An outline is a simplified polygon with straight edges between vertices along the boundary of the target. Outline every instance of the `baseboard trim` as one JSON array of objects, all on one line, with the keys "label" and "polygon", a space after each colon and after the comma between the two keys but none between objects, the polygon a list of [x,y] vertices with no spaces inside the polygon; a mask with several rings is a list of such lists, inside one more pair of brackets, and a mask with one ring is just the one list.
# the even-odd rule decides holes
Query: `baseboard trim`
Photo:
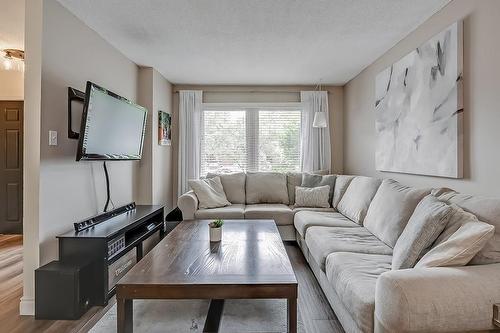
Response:
[{"label": "baseboard trim", "polygon": [[25,316],[34,316],[35,314],[35,302],[34,298],[30,297],[25,297],[23,296],[20,301],[19,309],[20,313],[20,315]]}]

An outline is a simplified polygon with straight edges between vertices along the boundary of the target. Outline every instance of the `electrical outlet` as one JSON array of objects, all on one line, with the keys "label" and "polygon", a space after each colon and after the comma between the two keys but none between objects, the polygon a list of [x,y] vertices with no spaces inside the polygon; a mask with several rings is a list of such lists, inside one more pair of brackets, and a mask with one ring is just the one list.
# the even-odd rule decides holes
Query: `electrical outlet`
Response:
[{"label": "electrical outlet", "polygon": [[49,146],[57,146],[57,131],[49,130]]}]

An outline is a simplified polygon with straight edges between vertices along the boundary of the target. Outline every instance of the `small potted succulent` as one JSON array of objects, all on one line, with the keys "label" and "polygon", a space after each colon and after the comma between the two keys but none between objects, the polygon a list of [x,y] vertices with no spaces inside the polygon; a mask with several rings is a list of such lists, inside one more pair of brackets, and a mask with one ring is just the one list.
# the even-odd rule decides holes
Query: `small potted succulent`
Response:
[{"label": "small potted succulent", "polygon": [[225,222],[221,219],[216,219],[210,223],[209,224],[209,230],[210,242],[220,242],[222,238],[222,227],[224,223]]}]

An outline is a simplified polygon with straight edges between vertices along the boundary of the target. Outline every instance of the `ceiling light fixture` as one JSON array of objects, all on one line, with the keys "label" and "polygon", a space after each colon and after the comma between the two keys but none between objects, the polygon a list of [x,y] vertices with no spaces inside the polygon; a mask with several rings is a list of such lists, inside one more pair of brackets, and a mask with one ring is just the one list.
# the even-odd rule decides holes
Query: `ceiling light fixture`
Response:
[{"label": "ceiling light fixture", "polygon": [[24,51],[17,49],[4,49],[0,51],[3,53],[2,61],[3,69],[8,71],[9,70],[24,71]]}]

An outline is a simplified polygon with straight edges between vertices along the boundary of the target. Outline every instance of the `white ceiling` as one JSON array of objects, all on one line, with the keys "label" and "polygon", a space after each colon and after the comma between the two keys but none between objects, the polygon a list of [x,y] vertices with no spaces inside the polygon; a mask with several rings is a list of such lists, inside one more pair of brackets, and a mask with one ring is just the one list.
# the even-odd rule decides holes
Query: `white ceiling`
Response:
[{"label": "white ceiling", "polygon": [[24,0],[0,0],[0,49],[11,48],[24,49]]},{"label": "white ceiling", "polygon": [[124,54],[139,65],[154,67],[173,83],[214,84],[315,84],[321,79],[323,84],[343,84],[348,81],[450,1],[446,0],[181,0],[150,0],[146,1],[128,0],[58,0],[62,4]]}]

